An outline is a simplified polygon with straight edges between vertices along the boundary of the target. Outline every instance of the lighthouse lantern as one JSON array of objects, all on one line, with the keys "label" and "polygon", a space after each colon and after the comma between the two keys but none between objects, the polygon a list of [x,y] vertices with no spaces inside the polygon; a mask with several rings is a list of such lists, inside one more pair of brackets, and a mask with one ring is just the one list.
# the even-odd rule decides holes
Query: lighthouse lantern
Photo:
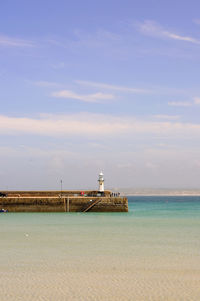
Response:
[{"label": "lighthouse lantern", "polygon": [[98,180],[99,184],[99,192],[104,192],[104,176],[102,172],[100,172]]}]

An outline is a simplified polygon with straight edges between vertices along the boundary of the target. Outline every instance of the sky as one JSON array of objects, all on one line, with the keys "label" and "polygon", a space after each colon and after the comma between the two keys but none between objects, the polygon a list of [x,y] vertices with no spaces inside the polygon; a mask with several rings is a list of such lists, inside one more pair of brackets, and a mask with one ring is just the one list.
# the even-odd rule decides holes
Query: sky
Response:
[{"label": "sky", "polygon": [[34,0],[7,0],[0,3],[0,189],[53,189],[60,189],[60,182],[62,178],[63,189],[97,189],[98,172],[104,171],[106,188],[173,188],[194,189],[200,187],[200,27],[200,2],[195,0],[104,0],[98,1]]}]

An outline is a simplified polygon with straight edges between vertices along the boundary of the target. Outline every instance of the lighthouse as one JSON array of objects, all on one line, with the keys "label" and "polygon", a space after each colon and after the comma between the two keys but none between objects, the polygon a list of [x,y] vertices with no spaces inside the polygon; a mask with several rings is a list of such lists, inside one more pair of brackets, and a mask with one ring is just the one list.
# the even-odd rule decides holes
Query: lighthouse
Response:
[{"label": "lighthouse", "polygon": [[104,192],[104,176],[102,172],[100,172],[98,180],[99,184],[99,192]]}]

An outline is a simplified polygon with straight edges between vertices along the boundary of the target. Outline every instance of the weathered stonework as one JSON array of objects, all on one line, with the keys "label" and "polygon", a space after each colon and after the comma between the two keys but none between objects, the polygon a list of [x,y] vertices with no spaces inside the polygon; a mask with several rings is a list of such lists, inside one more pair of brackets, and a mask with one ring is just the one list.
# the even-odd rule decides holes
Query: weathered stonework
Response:
[{"label": "weathered stonework", "polygon": [[5,191],[6,197],[0,197],[0,209],[5,209],[11,212],[80,212],[87,211],[94,212],[128,212],[128,202],[127,198],[116,197],[112,197],[110,191],[105,191],[105,194],[103,196],[99,196],[97,191],[83,191],[86,196],[82,196],[80,191],[63,191],[62,193],[58,191]]}]

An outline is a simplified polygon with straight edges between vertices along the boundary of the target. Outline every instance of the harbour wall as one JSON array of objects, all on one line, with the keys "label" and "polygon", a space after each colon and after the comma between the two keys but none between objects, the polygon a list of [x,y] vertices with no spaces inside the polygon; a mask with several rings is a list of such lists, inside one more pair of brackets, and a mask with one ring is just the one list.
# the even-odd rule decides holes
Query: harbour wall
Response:
[{"label": "harbour wall", "polygon": [[84,192],[84,196],[81,195],[82,192],[76,191],[76,193],[73,191],[63,191],[62,193],[58,191],[53,191],[49,192],[45,191],[41,192],[30,192],[16,191],[8,192],[4,192],[6,195],[6,197],[0,197],[0,209],[4,209],[10,212],[82,212],[86,211],[97,212],[128,212],[128,202],[127,198],[121,197],[113,197],[111,193],[107,191],[103,196],[98,196],[98,192],[90,191]]}]

